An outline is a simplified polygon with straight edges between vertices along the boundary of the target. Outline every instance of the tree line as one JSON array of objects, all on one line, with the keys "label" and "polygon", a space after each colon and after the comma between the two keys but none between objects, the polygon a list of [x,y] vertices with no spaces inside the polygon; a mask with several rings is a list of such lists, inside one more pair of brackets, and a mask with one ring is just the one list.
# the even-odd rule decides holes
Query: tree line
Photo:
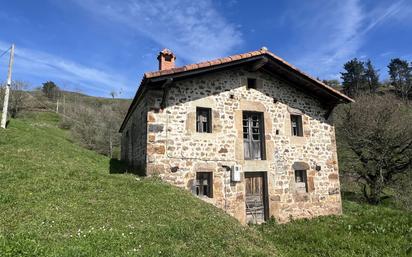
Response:
[{"label": "tree line", "polygon": [[344,70],[341,74],[342,84],[337,80],[324,80],[323,82],[333,87],[341,88],[344,93],[351,97],[355,97],[357,95],[367,93],[376,93],[380,87],[391,86],[393,87],[396,93],[402,100],[406,101],[411,97],[412,91],[412,64],[406,60],[403,60],[399,58],[395,58],[391,60],[387,67],[388,68],[389,82],[381,82],[379,77],[379,71],[374,66],[370,60],[364,61],[355,58],[345,63],[343,67]]},{"label": "tree line", "polygon": [[[412,64],[405,60],[397,58],[391,60],[388,66],[389,81],[381,82],[377,71],[370,60],[364,62],[356,58],[344,64],[341,74],[342,84],[337,81],[323,81],[340,90],[355,99],[355,103],[339,106],[336,110],[335,118],[339,155],[341,164],[341,172],[359,185],[364,198],[371,204],[378,204],[385,198],[394,197],[407,208],[412,209],[412,107],[409,100],[412,92]],[[379,90],[390,86],[392,90]]]}]

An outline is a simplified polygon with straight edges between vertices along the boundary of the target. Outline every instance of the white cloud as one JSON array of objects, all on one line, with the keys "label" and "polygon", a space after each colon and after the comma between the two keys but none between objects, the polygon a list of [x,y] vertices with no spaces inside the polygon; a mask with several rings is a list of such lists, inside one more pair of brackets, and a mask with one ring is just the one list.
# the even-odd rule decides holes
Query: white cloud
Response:
[{"label": "white cloud", "polygon": [[404,10],[407,10],[411,8],[405,8],[404,2],[403,0],[391,4],[391,5],[387,6],[377,7],[376,9],[369,13],[369,23],[366,27],[362,32],[364,34],[383,23],[387,20],[400,13]]},{"label": "white cloud", "polygon": [[359,54],[359,50],[364,44],[366,34],[393,17],[401,11],[404,7],[404,2],[400,0],[389,5],[376,6],[372,9],[366,10],[359,0],[348,0],[346,1],[336,1],[331,4],[329,2],[320,9],[317,15],[309,18],[314,23],[312,27],[308,28],[307,35],[314,34],[318,37],[313,46],[313,50],[297,59],[296,64],[311,73],[326,79],[332,79],[337,77],[337,66],[340,69],[343,63]]},{"label": "white cloud", "polygon": [[[108,96],[110,91],[114,89],[117,91],[126,89],[131,83],[118,75],[110,72],[93,68],[53,55],[39,51],[16,46],[14,66],[13,69],[13,79],[20,80],[28,77],[33,78],[38,78],[42,80],[55,80],[71,88],[72,90],[81,88],[83,92],[91,93],[95,95],[99,95]],[[10,44],[0,41],[0,49],[7,49]],[[7,58],[3,57],[0,62],[4,68],[7,64]],[[127,90],[125,93],[130,94]],[[5,72],[1,71],[2,75]]]},{"label": "white cloud", "polygon": [[141,0],[114,1],[106,0],[101,1],[93,0],[73,0],[80,6],[101,18],[117,22],[134,30],[140,33],[154,41],[163,48],[164,47],[172,49],[178,57],[189,62],[193,62],[228,55],[236,47],[242,43],[242,37],[240,33],[233,24],[228,23],[222,15],[220,15],[210,0],[201,0],[197,1],[185,0],[171,0],[167,1],[153,0]]}]

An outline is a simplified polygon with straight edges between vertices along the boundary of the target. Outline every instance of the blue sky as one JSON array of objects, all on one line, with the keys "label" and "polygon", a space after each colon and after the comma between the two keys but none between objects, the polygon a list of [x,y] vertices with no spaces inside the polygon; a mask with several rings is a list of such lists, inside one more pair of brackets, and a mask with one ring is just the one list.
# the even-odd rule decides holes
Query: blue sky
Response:
[{"label": "blue sky", "polygon": [[[2,2],[0,13],[0,50],[6,50],[13,41],[17,45],[13,79],[27,81],[33,88],[48,80],[55,81],[60,87],[97,96],[109,96],[110,91],[115,90],[120,97],[129,98],[133,96],[144,72],[157,69],[157,53],[165,47],[173,50],[177,56],[177,66],[259,49],[263,46],[313,76],[323,79],[339,78],[343,63],[354,57],[365,59],[370,58],[379,70],[383,79],[387,77],[387,64],[391,58],[398,57],[412,61],[412,1],[399,1],[321,0],[304,1],[298,0],[272,1],[208,0],[170,0],[166,1],[152,0],[64,0],[42,0],[36,1],[15,0]],[[0,81],[6,79],[7,55],[0,58]]]}]

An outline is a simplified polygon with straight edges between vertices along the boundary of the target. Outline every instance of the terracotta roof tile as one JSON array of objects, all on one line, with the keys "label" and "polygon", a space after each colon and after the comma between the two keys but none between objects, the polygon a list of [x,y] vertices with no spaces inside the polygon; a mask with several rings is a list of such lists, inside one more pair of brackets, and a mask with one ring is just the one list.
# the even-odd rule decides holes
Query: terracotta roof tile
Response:
[{"label": "terracotta roof tile", "polygon": [[222,64],[222,63],[221,59],[218,59],[210,61],[211,66],[216,65]]},{"label": "terracotta roof tile", "polygon": [[169,75],[175,73],[175,70],[176,68],[172,69],[162,70],[160,71],[161,75]]},{"label": "terracotta roof tile", "polygon": [[239,55],[235,55],[231,56],[232,61],[243,59],[242,58],[240,54]]},{"label": "terracotta roof tile", "polygon": [[250,56],[254,56],[261,55],[261,52],[259,51],[253,51],[249,53],[252,55]]},{"label": "terracotta roof tile", "polygon": [[210,67],[208,66],[210,66],[210,62],[207,61],[205,62],[198,63],[198,68]]},{"label": "terracotta roof tile", "polygon": [[240,55],[242,59],[244,58],[248,58],[252,56],[250,53],[244,53],[246,54],[242,54]]},{"label": "terracotta roof tile", "polygon": [[183,67],[178,67],[173,69],[173,73],[177,73],[186,71],[187,70],[187,66],[181,66]]},{"label": "terracotta roof tile", "polygon": [[232,59],[229,57],[226,57],[219,59],[223,62],[221,63],[226,63],[231,61]]},{"label": "terracotta roof tile", "polygon": [[198,68],[198,64],[190,64],[185,66],[187,70],[197,69]]},{"label": "terracotta roof tile", "polygon": [[342,93],[338,91],[305,73],[283,59],[274,54],[268,50],[264,48],[256,51],[252,51],[247,53],[239,54],[221,58],[213,60],[201,62],[196,64],[191,64],[167,70],[149,72],[145,73],[145,78],[152,78],[177,73],[181,73],[187,71],[218,65],[252,57],[262,55],[269,55],[278,61],[289,67],[304,76],[314,81],[319,84],[323,87],[347,99],[352,100]]}]

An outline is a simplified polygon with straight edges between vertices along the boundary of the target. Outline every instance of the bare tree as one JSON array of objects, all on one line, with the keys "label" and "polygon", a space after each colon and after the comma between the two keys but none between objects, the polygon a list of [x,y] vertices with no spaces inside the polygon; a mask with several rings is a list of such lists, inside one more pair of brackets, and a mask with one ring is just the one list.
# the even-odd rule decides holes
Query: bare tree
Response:
[{"label": "bare tree", "polygon": [[359,161],[360,165],[353,167],[351,174],[362,185],[364,197],[372,204],[378,204],[381,200],[385,188],[394,183],[399,175],[411,172],[412,164],[412,127],[410,123],[412,119],[412,113],[409,106],[401,102],[392,96],[380,96],[367,95],[358,97],[356,102],[350,105],[342,107],[337,113],[337,128],[338,136],[346,142]]},{"label": "bare tree", "polygon": [[73,137],[82,145],[87,148],[111,157],[116,157],[116,153],[120,146],[120,135],[118,132],[119,127],[127,109],[127,104],[123,105],[117,100],[92,101],[88,98],[75,95],[72,103],[66,102],[66,114],[61,121],[60,126],[71,130]]},{"label": "bare tree", "polygon": [[[11,88],[10,86],[11,91],[9,103],[9,107],[10,117],[15,118],[22,109],[24,105],[24,102],[27,97],[27,92],[24,91],[28,89],[28,84],[24,82],[20,81],[12,81]],[[0,88],[0,97],[2,103],[2,101],[4,96],[4,92],[5,84],[2,84]]]},{"label": "bare tree", "polygon": [[5,92],[4,93],[5,89],[4,86],[6,85],[3,83],[0,85],[0,103],[3,103],[4,96]]},{"label": "bare tree", "polygon": [[27,97],[27,92],[24,91],[28,89],[28,84],[24,82],[20,81],[13,81],[11,85],[11,89],[10,110],[10,114],[12,118],[15,118],[22,109],[24,105],[24,102]]},{"label": "bare tree", "polygon": [[116,91],[114,90],[113,89],[110,93],[110,95],[112,98],[113,99],[118,95]]}]

